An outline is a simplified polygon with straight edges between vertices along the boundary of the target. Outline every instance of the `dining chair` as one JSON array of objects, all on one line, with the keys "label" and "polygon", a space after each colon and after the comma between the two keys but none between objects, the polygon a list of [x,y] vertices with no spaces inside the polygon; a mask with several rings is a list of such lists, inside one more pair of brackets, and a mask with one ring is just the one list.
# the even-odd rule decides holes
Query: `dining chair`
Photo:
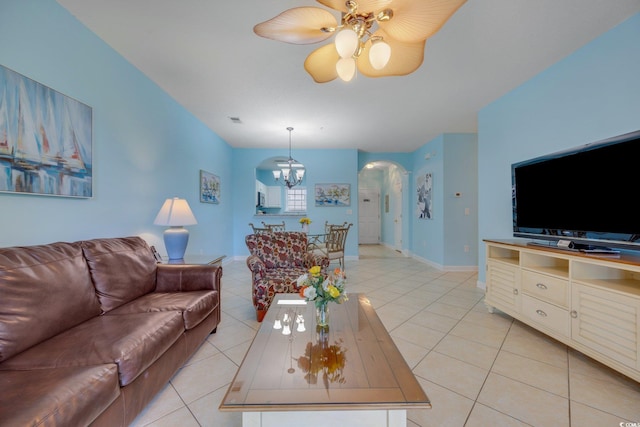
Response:
[{"label": "dining chair", "polygon": [[324,223],[327,231],[324,244],[316,247],[312,250],[313,253],[320,254],[324,254],[330,261],[334,260],[338,260],[340,267],[344,269],[344,254],[347,235],[350,228],[353,224],[346,222],[342,225]]},{"label": "dining chair", "polygon": [[[263,228],[254,226],[253,223],[249,223],[249,225],[252,229],[254,233],[260,233],[269,232],[272,231],[268,228]],[[264,225],[264,222],[263,223]]]},{"label": "dining chair", "polygon": [[263,220],[262,222],[263,226],[268,229],[272,232],[282,232],[286,231],[286,229],[284,219],[281,224],[266,224]]}]

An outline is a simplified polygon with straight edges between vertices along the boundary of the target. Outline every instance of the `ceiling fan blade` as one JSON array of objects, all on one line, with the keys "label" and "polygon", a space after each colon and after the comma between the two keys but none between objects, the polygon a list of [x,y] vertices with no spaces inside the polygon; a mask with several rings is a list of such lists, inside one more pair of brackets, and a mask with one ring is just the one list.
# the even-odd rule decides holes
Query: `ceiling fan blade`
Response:
[{"label": "ceiling fan blade", "polygon": [[322,32],[322,27],[335,28],[338,24],[337,20],[331,12],[317,7],[297,7],[285,11],[270,20],[261,23],[254,26],[254,33],[262,37],[284,42],[295,44],[310,44],[320,42],[332,36],[333,32]]},{"label": "ceiling fan blade", "polygon": [[[358,10],[360,13],[376,12],[382,9],[389,7],[389,5],[393,3],[393,0],[357,0]],[[330,8],[343,12],[348,12],[348,8],[346,6],[346,0],[316,0],[320,3]]]},{"label": "ceiling fan blade", "polygon": [[338,77],[336,66],[337,63],[340,58],[332,42],[313,51],[306,59],[304,63],[305,70],[311,75],[315,82],[320,83],[325,83],[333,80]]},{"label": "ceiling fan blade", "polygon": [[369,61],[369,52],[372,44],[367,42],[357,61],[358,70],[364,75],[368,77],[399,76],[410,74],[418,69],[421,65],[424,59],[424,55],[426,40],[410,43],[400,41],[387,37],[383,30],[378,30],[372,36],[382,36],[391,48],[391,56],[386,66],[380,70],[373,68]]},{"label": "ceiling fan blade", "polygon": [[380,27],[391,37],[397,40],[405,42],[416,42],[430,37],[438,31],[446,22],[467,0],[431,0],[427,1],[405,0],[394,0],[391,7],[394,13],[392,18],[388,21],[378,23]]}]

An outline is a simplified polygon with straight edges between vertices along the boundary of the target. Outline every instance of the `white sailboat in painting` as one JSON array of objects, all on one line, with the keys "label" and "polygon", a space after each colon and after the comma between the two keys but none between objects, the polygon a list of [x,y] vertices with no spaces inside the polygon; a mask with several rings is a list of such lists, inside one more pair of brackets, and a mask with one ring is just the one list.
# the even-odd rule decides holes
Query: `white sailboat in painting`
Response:
[{"label": "white sailboat in painting", "polygon": [[59,163],[58,159],[60,151],[60,144],[56,124],[56,117],[53,99],[50,91],[45,92],[46,114],[44,118],[43,116],[45,108],[40,108],[38,120],[40,129],[40,134],[42,142],[42,162],[49,165],[56,165]]},{"label": "white sailboat in painting", "polygon": [[7,92],[5,88],[0,99],[0,158],[13,158],[13,145],[10,140],[9,121],[7,101]]},{"label": "white sailboat in painting", "polygon": [[30,163],[40,163],[41,159],[41,150],[38,131],[35,122],[29,98],[23,81],[20,81],[19,96],[18,127],[17,144],[14,159],[19,165],[26,168],[30,168]]},{"label": "white sailboat in painting", "polygon": [[66,102],[63,109],[62,135],[60,140],[61,150],[59,157],[67,168],[76,172],[86,172],[86,168],[81,156],[79,144],[76,132],[72,122],[68,104]]}]

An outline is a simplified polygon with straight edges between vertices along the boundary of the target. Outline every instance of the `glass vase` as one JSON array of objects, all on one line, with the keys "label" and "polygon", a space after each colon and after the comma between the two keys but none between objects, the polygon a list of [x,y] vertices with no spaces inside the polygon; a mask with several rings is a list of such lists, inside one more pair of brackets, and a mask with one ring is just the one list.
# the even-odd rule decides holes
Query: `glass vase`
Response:
[{"label": "glass vase", "polygon": [[329,311],[328,304],[329,303],[325,302],[316,307],[316,327],[317,331],[329,331]]}]

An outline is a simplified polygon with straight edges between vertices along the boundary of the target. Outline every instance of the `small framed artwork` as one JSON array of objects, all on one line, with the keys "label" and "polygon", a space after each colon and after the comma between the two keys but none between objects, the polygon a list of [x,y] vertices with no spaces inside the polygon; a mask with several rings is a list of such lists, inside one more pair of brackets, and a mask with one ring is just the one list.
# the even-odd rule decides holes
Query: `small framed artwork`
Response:
[{"label": "small framed artwork", "polygon": [[432,202],[433,178],[432,173],[425,173],[427,174],[418,175],[416,184],[417,192],[417,215],[419,219],[433,219],[433,207]]},{"label": "small framed artwork", "polygon": [[218,204],[220,201],[220,178],[214,174],[200,169],[200,203],[207,203]]},{"label": "small framed artwork", "polygon": [[315,206],[324,206],[339,207],[350,206],[350,184],[316,184],[314,197],[315,199]]}]

